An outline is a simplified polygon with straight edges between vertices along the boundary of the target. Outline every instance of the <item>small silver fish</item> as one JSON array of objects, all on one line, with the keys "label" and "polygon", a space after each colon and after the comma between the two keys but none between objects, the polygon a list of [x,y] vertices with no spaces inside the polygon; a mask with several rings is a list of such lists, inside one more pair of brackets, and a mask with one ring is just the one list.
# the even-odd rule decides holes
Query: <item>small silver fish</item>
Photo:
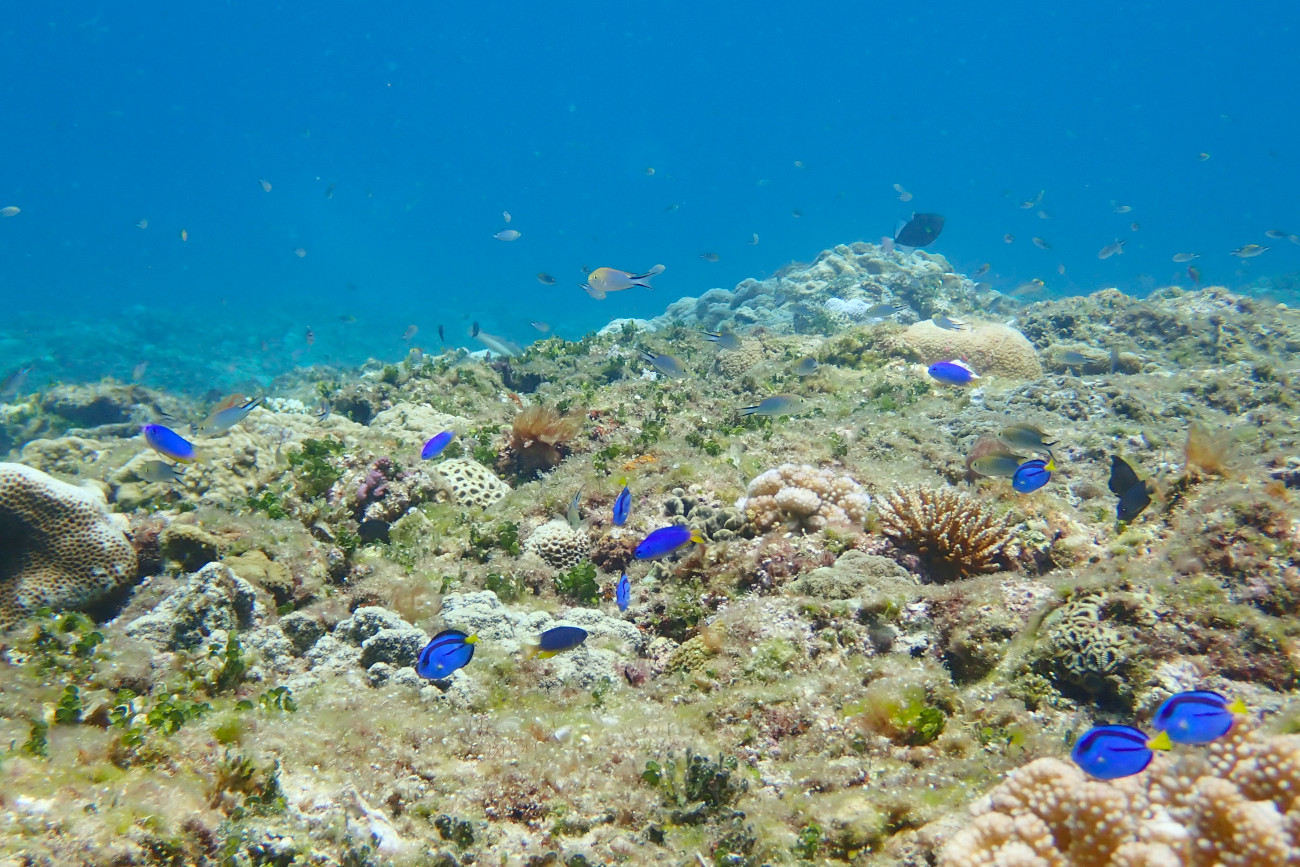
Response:
[{"label": "small silver fish", "polygon": [[0,399],[8,400],[16,397],[25,385],[30,371],[30,367],[22,367],[10,373],[0,385]]},{"label": "small silver fish", "polygon": [[1056,445],[1055,441],[1050,442],[1046,441],[1046,434],[1033,424],[1025,423],[1016,423],[1003,428],[998,435],[998,439],[1009,446],[1034,451],[1040,451],[1049,450],[1049,446]]},{"label": "small silver fish", "polygon": [[642,352],[642,357],[660,373],[672,379],[684,378],[687,374],[685,366],[678,357],[668,354],[656,354],[648,352]]},{"label": "small silver fish", "polygon": [[1240,258],[1251,258],[1260,255],[1270,249],[1269,247],[1255,244],[1249,244],[1230,252],[1231,254]]},{"label": "small silver fish", "polygon": [[1300,243],[1300,236],[1276,229],[1271,229],[1264,232],[1267,238],[1279,240],[1288,240],[1294,243]]},{"label": "small silver fish", "polygon": [[726,330],[722,330],[718,332],[704,332],[705,339],[714,343],[724,350],[735,351],[739,350],[742,344],[740,338],[733,332]]},{"label": "small silver fish", "polygon": [[1172,261],[1176,263],[1184,263],[1199,258],[1199,254],[1187,252],[1188,253],[1177,253],[1172,257]]},{"label": "small silver fish", "polygon": [[183,481],[183,476],[177,468],[160,460],[147,460],[136,471],[136,475],[144,481],[155,483],[179,483]]},{"label": "small silver fish", "polygon": [[193,430],[194,434],[201,436],[211,436],[225,431],[242,421],[251,411],[263,403],[265,396],[261,396],[248,401],[241,405],[229,407],[212,413]]},{"label": "small silver fish", "polygon": [[1073,350],[1065,350],[1060,353],[1059,357],[1062,362],[1068,366],[1080,366],[1085,364],[1089,361],[1088,357],[1077,351]]},{"label": "small silver fish", "polygon": [[870,306],[863,314],[864,318],[871,319],[886,319],[904,311],[906,308],[894,302],[883,302]]},{"label": "small silver fish", "polygon": [[508,229],[496,233],[492,236],[496,239],[503,241],[514,241],[521,237],[521,233],[519,231],[512,229]]},{"label": "small silver fish", "polygon": [[931,322],[936,326],[944,330],[961,330],[967,327],[966,323],[960,320],[955,319],[941,313],[937,313],[931,316]]},{"label": "small silver fish", "polygon": [[318,423],[323,423],[330,417],[332,410],[331,402],[327,399],[322,397],[317,406],[315,413]]},{"label": "small silver fish", "polygon": [[1100,250],[1097,255],[1099,259],[1105,260],[1115,255],[1121,255],[1126,242],[1118,239],[1111,244],[1107,245]]},{"label": "small silver fish", "polygon": [[805,356],[797,361],[794,366],[794,371],[797,376],[802,377],[810,376],[816,373],[819,368],[819,364],[815,358],[811,356]]},{"label": "small silver fish", "polygon": [[740,410],[740,414],[745,416],[754,415],[773,417],[795,414],[801,411],[803,404],[803,399],[797,395],[789,394],[780,394],[765,399],[755,405],[744,407]]},{"label": "small silver fish", "polygon": [[1046,250],[1051,249],[1051,244],[1042,238],[1038,237],[1033,237],[1032,242],[1041,249]]},{"label": "small silver fish", "polygon": [[1128,213],[1132,211],[1132,207],[1127,205],[1118,205],[1114,207],[1114,213],[1120,214],[1124,214]]},{"label": "small silver fish", "polygon": [[1023,456],[1001,451],[986,454],[970,462],[969,466],[972,470],[980,475],[994,477],[1012,477],[1025,459]]},{"label": "small silver fish", "polygon": [[569,503],[566,514],[567,521],[571,528],[576,529],[579,527],[581,519],[580,508],[580,501],[582,490],[582,486],[575,493]]}]

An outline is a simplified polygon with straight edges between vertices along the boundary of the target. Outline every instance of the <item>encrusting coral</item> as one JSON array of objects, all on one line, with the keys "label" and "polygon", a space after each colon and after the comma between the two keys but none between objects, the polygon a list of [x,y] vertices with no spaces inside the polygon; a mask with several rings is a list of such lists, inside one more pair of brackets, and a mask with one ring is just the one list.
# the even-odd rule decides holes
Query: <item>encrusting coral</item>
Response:
[{"label": "encrusting coral", "polygon": [[1253,722],[1240,720],[1224,739],[1204,747],[1185,747],[1175,756],[1157,756],[1150,768],[1139,775],[1109,782],[1090,780],[1072,764],[1053,758],[1040,758],[1014,771],[1008,779],[972,807],[975,819],[951,838],[940,854],[939,867],[1268,867],[1300,863],[1300,736],[1262,736]]},{"label": "encrusting coral", "polygon": [[956,491],[898,487],[883,496],[878,506],[882,532],[902,548],[918,554],[932,583],[943,583],[983,573],[999,571],[1003,566],[1004,549],[1012,536],[1005,517],[998,517],[973,498]]},{"label": "encrusting coral", "polygon": [[583,413],[575,411],[562,416],[552,408],[536,405],[521,410],[513,419],[509,446],[500,455],[497,464],[498,471],[512,473],[521,478],[532,478],[555,467],[568,453],[567,443],[581,431]]},{"label": "encrusting coral", "polygon": [[749,484],[743,507],[753,524],[762,531],[784,524],[797,529],[819,531],[830,525],[842,525],[860,528],[865,522],[872,501],[858,483],[848,476],[810,466],[787,463],[756,476]]},{"label": "encrusting coral", "polygon": [[910,326],[896,338],[899,344],[916,353],[924,365],[956,358],[965,359],[978,374],[1022,379],[1036,379],[1042,375],[1041,365],[1033,345],[1019,331],[997,323],[982,323],[958,330],[941,329],[926,319]]},{"label": "encrusting coral", "polygon": [[134,548],[107,511],[104,497],[87,488],[78,488],[22,464],[0,463],[0,628],[8,628],[38,608],[49,607],[55,610],[84,610],[114,591],[128,587],[137,576],[137,557]]}]

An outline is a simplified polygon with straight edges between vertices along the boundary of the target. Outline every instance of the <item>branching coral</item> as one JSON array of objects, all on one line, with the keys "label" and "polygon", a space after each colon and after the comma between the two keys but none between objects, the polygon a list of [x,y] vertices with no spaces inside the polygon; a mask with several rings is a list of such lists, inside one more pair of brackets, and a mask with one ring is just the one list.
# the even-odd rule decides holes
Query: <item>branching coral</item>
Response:
[{"label": "branching coral", "polygon": [[805,465],[784,464],[755,477],[749,484],[743,506],[746,514],[757,528],[766,530],[783,525],[805,530],[820,531],[831,525],[845,525],[859,528],[865,523],[871,500],[858,483],[847,476]]},{"label": "branching coral", "polygon": [[1041,758],[1019,769],[973,808],[977,818],[951,838],[940,854],[939,867],[1208,867],[1271,867],[1300,863],[1300,736],[1262,736],[1251,722],[1241,720],[1224,739],[1205,747],[1187,748],[1176,756],[1159,756],[1146,773],[1112,782],[1089,781],[1075,766],[1054,758]]},{"label": "branching coral", "polygon": [[932,583],[945,583],[979,574],[998,571],[1004,567],[1011,533],[1005,517],[999,517],[973,498],[955,491],[898,487],[884,496],[878,506],[882,532],[901,548],[915,552],[920,558]]},{"label": "branching coral", "polygon": [[499,457],[497,468],[500,472],[511,473],[520,478],[532,478],[558,465],[569,452],[566,444],[581,431],[583,413],[575,411],[563,416],[553,409],[541,406],[530,406],[518,413],[512,423],[511,440],[508,447]]}]

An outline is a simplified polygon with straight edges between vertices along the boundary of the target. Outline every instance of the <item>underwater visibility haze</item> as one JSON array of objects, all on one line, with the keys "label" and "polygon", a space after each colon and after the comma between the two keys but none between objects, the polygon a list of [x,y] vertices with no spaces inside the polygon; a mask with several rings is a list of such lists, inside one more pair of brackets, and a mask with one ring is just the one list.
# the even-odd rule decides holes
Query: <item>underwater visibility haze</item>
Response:
[{"label": "underwater visibility haze", "polygon": [[1289,90],[1300,77],[1295,4],[747,4],[253,4],[25,4],[6,11],[0,33],[0,726],[0,864],[871,865],[875,867],[1185,867],[1300,864],[1300,367],[1300,126]]}]

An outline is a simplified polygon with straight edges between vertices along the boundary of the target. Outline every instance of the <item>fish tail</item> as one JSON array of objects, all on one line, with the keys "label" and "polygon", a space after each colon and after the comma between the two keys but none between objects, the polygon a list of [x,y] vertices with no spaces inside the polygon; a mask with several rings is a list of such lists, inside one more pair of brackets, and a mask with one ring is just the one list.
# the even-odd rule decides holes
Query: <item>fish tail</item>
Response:
[{"label": "fish tail", "polygon": [[529,660],[540,655],[541,648],[539,643],[525,642],[522,647],[523,656],[524,660]]},{"label": "fish tail", "polygon": [[463,640],[467,644],[474,644],[479,643],[480,640],[477,634],[473,634],[468,636]]},{"label": "fish tail", "polygon": [[690,540],[696,544],[701,545],[706,545],[706,540],[699,529],[695,529],[691,531]]},{"label": "fish tail", "polygon": [[752,415],[758,412],[760,408],[758,405],[741,408],[739,415],[746,416]]},{"label": "fish tail", "polygon": [[1147,747],[1154,750],[1170,750],[1172,747],[1172,742],[1167,731],[1162,731],[1146,743]]},{"label": "fish tail", "polygon": [[1225,708],[1232,713],[1244,715],[1249,712],[1244,702],[1240,699],[1236,699]]}]

